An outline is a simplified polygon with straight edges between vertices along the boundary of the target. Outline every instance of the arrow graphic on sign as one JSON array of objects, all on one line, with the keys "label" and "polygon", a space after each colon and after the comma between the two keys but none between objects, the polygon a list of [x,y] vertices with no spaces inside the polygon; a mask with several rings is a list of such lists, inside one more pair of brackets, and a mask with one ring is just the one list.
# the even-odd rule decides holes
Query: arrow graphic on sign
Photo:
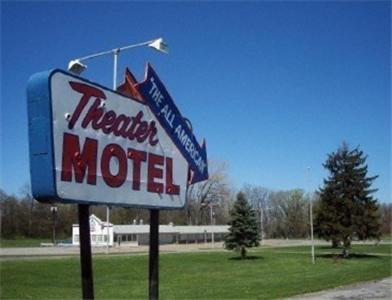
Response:
[{"label": "arrow graphic on sign", "polygon": [[175,104],[172,98],[154,70],[148,63],[147,66],[145,80],[135,86],[159,121],[162,126],[180,151],[188,163],[191,171],[190,180],[191,184],[208,179],[208,171],[206,147],[205,140],[201,146],[200,146],[184,118]]}]

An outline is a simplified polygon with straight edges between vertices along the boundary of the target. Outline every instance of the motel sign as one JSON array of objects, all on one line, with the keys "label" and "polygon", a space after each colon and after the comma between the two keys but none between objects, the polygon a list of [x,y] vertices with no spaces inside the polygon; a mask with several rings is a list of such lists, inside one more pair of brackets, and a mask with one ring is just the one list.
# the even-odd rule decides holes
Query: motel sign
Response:
[{"label": "motel sign", "polygon": [[[189,158],[184,154],[184,150],[178,147],[177,141],[167,129],[167,125],[157,117],[146,102],[126,97],[114,91],[61,70],[53,70],[33,75],[28,84],[28,106],[30,157],[32,188],[34,197],[41,201],[58,201],[68,203],[100,204],[130,207],[159,208],[175,209],[184,207],[185,203],[189,171],[197,167],[189,164]],[[205,148],[198,148],[199,162],[206,177],[207,168],[205,161]],[[193,134],[186,131],[190,139],[194,139]],[[176,113],[180,116],[177,108]]]}]

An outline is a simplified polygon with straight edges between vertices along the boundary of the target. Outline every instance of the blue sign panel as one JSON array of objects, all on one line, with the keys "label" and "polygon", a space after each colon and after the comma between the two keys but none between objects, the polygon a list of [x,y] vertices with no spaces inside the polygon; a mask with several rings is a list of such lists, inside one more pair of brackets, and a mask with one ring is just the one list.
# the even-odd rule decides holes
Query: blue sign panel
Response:
[{"label": "blue sign panel", "polygon": [[208,179],[208,171],[206,147],[205,142],[200,146],[188,125],[185,118],[181,114],[170,95],[156,73],[150,65],[148,65],[146,79],[141,83],[137,85],[139,91],[162,126],[173,141],[189,164],[191,171],[191,183],[195,183]]}]

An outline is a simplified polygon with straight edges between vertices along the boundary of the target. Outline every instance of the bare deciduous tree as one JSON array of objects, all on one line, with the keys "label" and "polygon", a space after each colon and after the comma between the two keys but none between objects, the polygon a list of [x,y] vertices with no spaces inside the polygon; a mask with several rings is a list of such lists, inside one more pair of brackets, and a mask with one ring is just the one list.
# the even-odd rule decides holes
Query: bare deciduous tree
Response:
[{"label": "bare deciduous tree", "polygon": [[258,221],[262,239],[266,237],[268,234],[267,230],[269,221],[268,207],[268,203],[271,192],[269,189],[260,186],[256,186],[248,184],[245,184],[242,190],[246,197],[250,202],[254,210],[256,210],[258,214]]},{"label": "bare deciduous tree", "polygon": [[210,163],[211,169],[210,175],[208,180],[192,185],[188,188],[186,209],[188,222],[189,225],[209,224],[209,210],[206,209],[208,205],[214,205],[215,216],[217,223],[226,223],[228,219],[228,210],[229,200],[233,194],[231,186],[228,181],[227,166],[224,162],[219,164]]}]

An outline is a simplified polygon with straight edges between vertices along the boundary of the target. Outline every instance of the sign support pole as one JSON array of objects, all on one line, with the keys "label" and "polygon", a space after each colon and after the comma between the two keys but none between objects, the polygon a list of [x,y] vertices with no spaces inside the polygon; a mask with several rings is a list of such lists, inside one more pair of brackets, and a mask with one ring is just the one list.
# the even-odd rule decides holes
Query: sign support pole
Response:
[{"label": "sign support pole", "polygon": [[78,204],[79,225],[80,247],[81,276],[82,282],[82,294],[84,300],[90,299],[94,299],[93,275],[92,268],[92,264],[91,245],[90,236],[89,213],[89,205],[83,204]]},{"label": "sign support pole", "polygon": [[150,209],[150,230],[149,253],[149,300],[159,300],[159,209]]}]

